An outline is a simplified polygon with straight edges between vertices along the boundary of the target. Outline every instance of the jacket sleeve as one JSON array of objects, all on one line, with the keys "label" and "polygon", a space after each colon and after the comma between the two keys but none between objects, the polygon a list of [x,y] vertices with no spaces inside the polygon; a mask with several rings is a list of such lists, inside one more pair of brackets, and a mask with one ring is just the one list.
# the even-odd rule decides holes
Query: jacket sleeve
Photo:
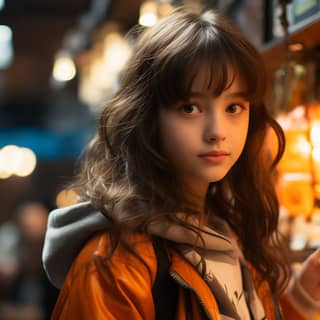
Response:
[{"label": "jacket sleeve", "polygon": [[281,309],[283,315],[283,319],[286,320],[292,320],[290,319],[299,320],[311,320],[311,318],[309,318],[302,313],[292,301],[288,296],[287,294],[283,294],[280,299],[280,303]]},{"label": "jacket sleeve", "polygon": [[[256,286],[258,295],[262,302],[266,313],[267,319],[278,319],[275,304],[276,302],[278,305],[278,301],[273,301],[272,297],[272,293],[269,284],[265,281],[261,281],[261,278],[257,271],[249,264],[250,271],[251,270],[254,281],[259,286]],[[301,311],[297,305],[290,296],[288,292],[284,292],[280,298],[280,307],[283,320],[320,320],[320,318],[309,317]]]},{"label": "jacket sleeve", "polygon": [[284,316],[285,319],[310,320],[320,319],[320,303],[313,300],[304,290],[299,283],[298,279],[293,276],[288,287],[285,292],[281,298],[281,304]]},{"label": "jacket sleeve", "polygon": [[152,281],[149,273],[144,265],[136,261],[132,262],[119,259],[113,257],[108,263],[104,263],[100,258],[95,258],[86,265],[77,270],[71,270],[62,289],[52,316],[52,320],[64,320],[75,319],[79,320],[96,319],[102,320],[106,319],[110,320],[129,319],[135,320],[150,319],[154,319],[154,307],[152,293]]}]

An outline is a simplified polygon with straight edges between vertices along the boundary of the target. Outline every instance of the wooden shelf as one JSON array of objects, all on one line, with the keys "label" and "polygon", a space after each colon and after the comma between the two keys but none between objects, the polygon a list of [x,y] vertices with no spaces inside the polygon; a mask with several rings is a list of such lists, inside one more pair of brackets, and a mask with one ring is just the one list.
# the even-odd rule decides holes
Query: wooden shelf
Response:
[{"label": "wooden shelf", "polygon": [[[317,13],[289,28],[289,41],[302,43],[306,48],[312,48],[320,44],[320,12]],[[268,71],[272,73],[280,64],[286,60],[287,54],[286,46],[283,37],[282,39],[278,39],[261,47],[259,52],[261,52],[267,67]]]}]

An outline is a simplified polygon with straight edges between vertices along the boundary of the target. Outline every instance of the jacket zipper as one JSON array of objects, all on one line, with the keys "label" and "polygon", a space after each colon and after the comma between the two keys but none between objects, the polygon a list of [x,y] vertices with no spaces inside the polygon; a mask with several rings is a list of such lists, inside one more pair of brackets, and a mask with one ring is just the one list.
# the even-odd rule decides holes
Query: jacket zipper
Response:
[{"label": "jacket zipper", "polygon": [[196,296],[206,315],[208,319],[213,320],[210,315],[205,304],[201,298],[198,292],[193,288],[186,283],[176,272],[170,271],[169,274],[179,285],[186,289],[188,289],[193,292]]}]

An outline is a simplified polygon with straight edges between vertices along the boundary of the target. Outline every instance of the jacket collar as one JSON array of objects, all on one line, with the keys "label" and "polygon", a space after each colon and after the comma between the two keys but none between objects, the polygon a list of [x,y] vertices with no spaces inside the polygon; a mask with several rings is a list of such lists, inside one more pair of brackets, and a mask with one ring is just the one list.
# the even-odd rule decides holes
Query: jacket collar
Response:
[{"label": "jacket collar", "polygon": [[170,274],[175,280],[177,282],[184,287],[186,287],[193,291],[198,300],[200,304],[203,308],[209,319],[219,319],[219,309],[216,301],[210,289],[206,283],[201,277],[197,270],[181,255],[177,253],[171,254],[171,259]]}]

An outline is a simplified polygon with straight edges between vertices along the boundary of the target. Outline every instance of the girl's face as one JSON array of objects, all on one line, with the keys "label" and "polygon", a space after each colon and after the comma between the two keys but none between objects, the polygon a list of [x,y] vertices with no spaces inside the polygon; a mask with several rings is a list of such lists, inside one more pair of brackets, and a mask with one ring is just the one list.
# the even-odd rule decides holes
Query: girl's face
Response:
[{"label": "girl's face", "polygon": [[[170,107],[159,108],[159,119],[160,137],[164,154],[172,165],[180,180],[188,190],[193,191],[196,195],[206,193],[209,183],[218,181],[226,175],[238,159],[245,145],[249,122],[249,102],[244,95],[244,87],[239,78],[235,77],[231,85],[215,98],[210,90],[205,86],[208,74],[207,69],[203,67],[197,75],[192,86],[190,98],[185,101],[181,101]],[[228,76],[232,76],[231,71]]]}]

